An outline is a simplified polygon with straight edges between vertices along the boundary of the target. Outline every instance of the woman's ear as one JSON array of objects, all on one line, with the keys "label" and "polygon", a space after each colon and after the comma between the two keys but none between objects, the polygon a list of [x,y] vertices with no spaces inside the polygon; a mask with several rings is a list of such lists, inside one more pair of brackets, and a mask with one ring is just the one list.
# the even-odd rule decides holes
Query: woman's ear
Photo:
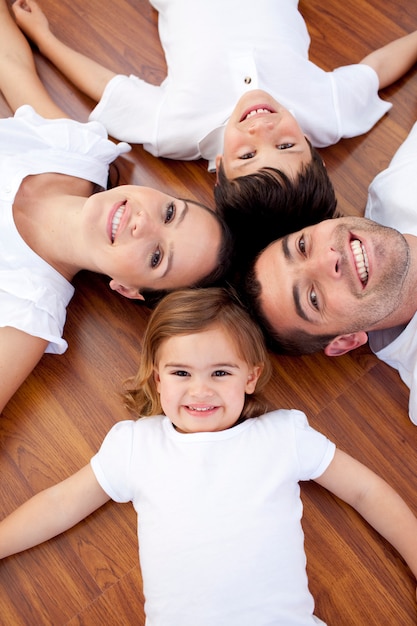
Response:
[{"label": "woman's ear", "polygon": [[144,296],[139,292],[139,290],[133,287],[126,287],[112,279],[109,283],[110,288],[125,297],[130,299],[145,300]]},{"label": "woman's ear", "polygon": [[222,161],[223,155],[217,155],[215,160],[216,170],[216,183],[217,185],[219,181],[218,176],[218,172]]},{"label": "woman's ear", "polygon": [[340,356],[352,350],[357,348],[366,343],[368,339],[368,334],[364,331],[357,332],[339,336],[335,338],[328,344],[324,350],[324,353],[328,356]]},{"label": "woman's ear", "polygon": [[245,394],[253,394],[256,388],[257,383],[262,372],[264,367],[263,363],[252,368],[249,373],[245,388]]}]

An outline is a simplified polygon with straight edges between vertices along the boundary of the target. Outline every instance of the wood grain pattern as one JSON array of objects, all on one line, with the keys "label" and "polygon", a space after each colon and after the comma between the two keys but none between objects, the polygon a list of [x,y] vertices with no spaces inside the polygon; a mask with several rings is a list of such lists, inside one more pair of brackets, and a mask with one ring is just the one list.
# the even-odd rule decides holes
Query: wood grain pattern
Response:
[{"label": "wood grain pattern", "polygon": [[[0,420],[0,488],[1,516],[6,514],[31,495],[70,474],[89,460],[114,422],[128,417],[118,395],[122,380],[134,372],[140,357],[141,339],[148,315],[148,309],[111,294],[103,277],[83,272],[76,277],[76,294],[69,307],[65,335],[70,347],[64,356],[44,356],[38,367],[7,406]],[[131,506],[109,503],[74,529],[42,546],[4,560],[0,566],[0,624],[8,626],[80,626],[144,624],[140,569],[137,556],[136,519]],[[304,409],[313,425],[334,440],[339,446],[384,476],[417,511],[417,430],[407,417],[408,392],[396,373],[363,348],[335,360],[319,355],[296,358],[273,357],[275,376],[269,393],[276,406]],[[415,581],[398,554],[350,509],[313,483],[302,486],[308,572],[317,614],[331,626],[409,626],[416,624]],[[40,0],[57,32],[70,43],[118,71],[138,73],[156,84],[163,79],[166,66],[157,36],[157,15],[146,0],[91,1],[71,0]],[[312,35],[311,58],[327,69],[359,60],[373,49],[417,27],[417,5],[411,1],[361,0],[303,0],[300,5]],[[349,214],[362,215],[369,182],[389,161],[417,118],[417,78],[416,69],[382,95],[395,105],[368,135],[344,141],[322,152],[336,188],[340,207]],[[203,162],[185,163],[154,159],[139,146],[120,160],[121,181],[153,186],[210,203],[214,178]],[[48,62],[37,56],[38,70],[54,97],[72,116],[85,121],[93,103],[76,91]],[[0,115],[9,115],[9,109],[0,96]]]}]

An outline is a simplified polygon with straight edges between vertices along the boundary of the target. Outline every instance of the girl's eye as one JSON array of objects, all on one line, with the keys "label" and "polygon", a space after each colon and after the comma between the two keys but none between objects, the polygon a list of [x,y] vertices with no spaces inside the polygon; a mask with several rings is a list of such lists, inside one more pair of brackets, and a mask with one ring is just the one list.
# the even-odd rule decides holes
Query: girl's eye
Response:
[{"label": "girl's eye", "polygon": [[229,373],[223,370],[217,370],[213,372],[213,376],[216,377],[221,377],[229,375],[227,374]]},{"label": "girl's eye", "polygon": [[313,288],[310,292],[309,297],[311,303],[313,307],[317,310],[319,310],[319,306],[317,294]]},{"label": "girl's eye", "polygon": [[284,150],[292,148],[296,144],[290,143],[282,143],[284,144],[279,144],[277,147],[278,150]]},{"label": "girl's eye", "polygon": [[300,236],[299,240],[298,241],[298,248],[300,252],[304,255],[305,255],[306,251],[304,236]]},{"label": "girl's eye", "polygon": [[172,221],[174,219],[176,211],[175,203],[171,202],[167,207],[166,210],[164,223],[168,223]]},{"label": "girl's eye", "polygon": [[181,377],[185,377],[189,376],[189,373],[187,371],[181,370],[177,370],[171,373],[173,374],[173,375]]},{"label": "girl's eye", "polygon": [[256,153],[257,152],[249,152],[244,154],[240,156],[239,155],[239,159],[245,160],[246,159],[250,159],[254,157]]},{"label": "girl's eye", "polygon": [[152,254],[151,259],[150,266],[151,264],[151,269],[154,269],[158,267],[161,261],[162,257],[162,253],[160,249],[158,247],[157,250]]}]

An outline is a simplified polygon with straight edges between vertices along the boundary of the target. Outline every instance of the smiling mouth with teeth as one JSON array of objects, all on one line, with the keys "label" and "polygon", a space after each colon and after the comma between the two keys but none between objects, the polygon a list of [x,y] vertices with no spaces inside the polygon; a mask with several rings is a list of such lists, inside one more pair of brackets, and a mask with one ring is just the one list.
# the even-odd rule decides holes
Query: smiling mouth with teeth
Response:
[{"label": "smiling mouth with teeth", "polygon": [[363,285],[366,286],[369,276],[369,266],[367,254],[365,249],[362,243],[357,239],[353,239],[350,243],[351,248],[354,258],[357,271],[360,279]]},{"label": "smiling mouth with teeth", "polygon": [[118,208],[113,217],[111,225],[111,240],[113,244],[115,239],[115,238],[121,219],[123,214],[125,210],[125,203]]},{"label": "smiling mouth with teeth", "polygon": [[196,407],[189,405],[188,404],[188,409],[193,411],[200,412],[205,412],[213,410],[215,408],[214,406]]},{"label": "smiling mouth with teeth", "polygon": [[260,107],[256,108],[250,109],[248,113],[244,114],[240,120],[240,122],[245,121],[259,114],[270,114],[274,112],[274,111],[268,108],[263,107]]}]

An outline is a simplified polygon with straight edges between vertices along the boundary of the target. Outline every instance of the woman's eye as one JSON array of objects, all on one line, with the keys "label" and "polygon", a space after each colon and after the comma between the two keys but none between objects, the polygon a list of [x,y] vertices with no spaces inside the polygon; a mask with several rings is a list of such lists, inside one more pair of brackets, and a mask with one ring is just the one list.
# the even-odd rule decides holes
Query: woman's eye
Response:
[{"label": "woman's eye", "polygon": [[295,146],[294,145],[293,143],[282,143],[284,144],[279,144],[277,147],[278,150],[284,150],[289,149]]},{"label": "woman's eye", "polygon": [[249,152],[240,156],[239,159],[243,159],[244,160],[246,159],[250,159],[254,157],[256,153],[257,152]]},{"label": "woman's eye", "polygon": [[305,243],[304,236],[301,236],[298,241],[298,248],[300,252],[304,255],[305,255],[306,249]]},{"label": "woman's eye", "polygon": [[213,376],[217,377],[221,377],[229,375],[227,374],[229,373],[223,370],[217,370],[213,372]]},{"label": "woman's eye", "polygon": [[154,269],[158,267],[161,261],[162,257],[162,253],[160,249],[159,248],[152,254],[151,258],[151,261],[150,266],[151,264],[151,269]]},{"label": "woman's eye", "polygon": [[319,310],[319,307],[318,298],[316,293],[313,288],[310,292],[309,297],[311,303],[313,307],[317,310]]},{"label": "woman's eye", "polygon": [[164,223],[168,223],[172,221],[174,219],[176,211],[175,203],[173,202],[172,202],[167,206],[166,211]]}]

